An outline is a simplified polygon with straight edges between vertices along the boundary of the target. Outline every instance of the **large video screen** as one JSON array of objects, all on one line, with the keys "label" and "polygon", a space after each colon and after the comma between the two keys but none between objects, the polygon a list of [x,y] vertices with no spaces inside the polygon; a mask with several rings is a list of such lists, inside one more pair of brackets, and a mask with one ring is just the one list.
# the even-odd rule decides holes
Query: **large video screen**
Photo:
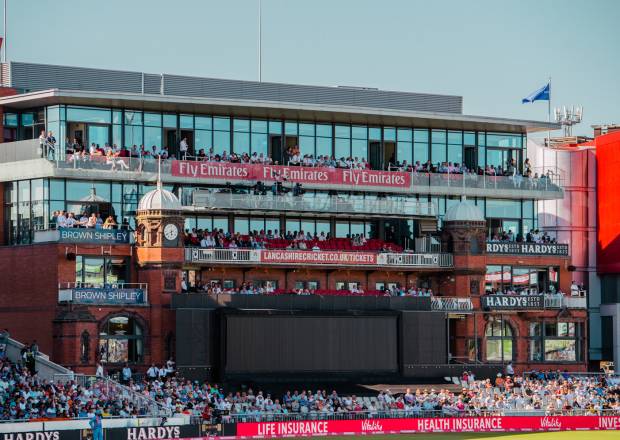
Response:
[{"label": "large video screen", "polygon": [[226,319],[226,352],[225,369],[227,373],[312,372],[386,372],[397,371],[397,320],[395,316],[301,316],[279,315],[228,315]]}]

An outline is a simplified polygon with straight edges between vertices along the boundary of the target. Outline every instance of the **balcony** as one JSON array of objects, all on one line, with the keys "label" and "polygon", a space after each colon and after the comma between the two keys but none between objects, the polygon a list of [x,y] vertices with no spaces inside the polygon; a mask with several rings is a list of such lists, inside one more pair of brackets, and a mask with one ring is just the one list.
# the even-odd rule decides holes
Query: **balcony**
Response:
[{"label": "balcony", "polygon": [[486,246],[486,253],[493,255],[509,255],[532,256],[556,256],[565,257],[569,256],[569,244],[553,244],[533,243],[506,241],[487,241]]},{"label": "balcony", "polygon": [[102,285],[100,284],[76,283],[59,283],[58,290],[58,299],[59,303],[67,303],[87,305],[142,306],[148,305],[148,285],[145,283],[123,283]]},{"label": "balcony", "polygon": [[133,235],[130,230],[118,229],[105,229],[83,228],[59,228],[57,229],[43,229],[34,231],[33,243],[41,243],[54,242],[63,243],[86,244],[108,245],[119,244],[126,244],[133,243]]},{"label": "balcony", "polygon": [[[289,176],[284,186],[290,186],[299,180],[305,188],[344,191],[360,191],[390,193],[440,195],[521,199],[526,198],[544,200],[562,199],[563,195],[561,175],[556,172],[549,178],[525,178],[518,176],[483,176],[472,174],[453,174],[409,173],[390,171],[349,170],[305,167],[272,166],[186,161],[166,160],[161,163],[164,183],[209,184],[221,185],[225,183],[250,185],[259,180],[268,184],[274,181],[274,176]],[[56,160],[41,159],[38,139],[30,141],[5,143],[0,153],[0,173],[4,180],[20,180],[26,178],[59,177],[99,180],[119,180],[137,182],[155,181],[158,168],[157,160],[141,158],[117,158],[108,160],[104,157],[89,157],[72,160],[71,156]],[[340,177],[326,179],[322,178],[333,173]],[[297,179],[300,171],[305,177]],[[23,156],[22,151],[29,151]]]},{"label": "balcony", "polygon": [[586,297],[572,296],[565,296],[561,294],[540,294],[536,295],[485,295],[480,298],[482,308],[487,310],[508,311],[515,311],[557,309],[567,308],[574,309],[585,309],[587,305]]},{"label": "balcony", "polygon": [[278,250],[254,249],[220,249],[198,248],[185,248],[185,262],[195,264],[235,264],[258,265],[288,265],[335,266],[391,267],[406,268],[430,268],[435,269],[452,267],[453,263],[452,254],[434,253],[423,254],[405,253],[393,253],[330,251]]},{"label": "balcony", "polygon": [[422,202],[412,199],[381,198],[377,199],[344,199],[337,196],[325,197],[312,197],[285,195],[275,196],[271,194],[264,195],[221,193],[215,193],[204,190],[196,190],[193,194],[193,203],[194,209],[244,211],[283,211],[299,213],[307,213],[331,215],[337,214],[354,215],[372,214],[381,216],[434,217],[436,213],[434,204],[430,202]]},{"label": "balcony", "polygon": [[471,312],[473,309],[473,304],[470,298],[460,297],[431,297],[431,306],[432,310],[438,311],[459,312]]}]

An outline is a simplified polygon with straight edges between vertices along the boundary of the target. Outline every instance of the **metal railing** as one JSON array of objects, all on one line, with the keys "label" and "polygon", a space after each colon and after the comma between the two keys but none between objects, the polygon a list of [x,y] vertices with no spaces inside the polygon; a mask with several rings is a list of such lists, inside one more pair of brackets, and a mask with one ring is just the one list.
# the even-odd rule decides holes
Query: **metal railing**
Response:
[{"label": "metal railing", "polygon": [[435,296],[431,298],[431,306],[432,310],[445,311],[472,311],[474,307],[472,302],[470,298],[458,297],[447,297]]},{"label": "metal railing", "polygon": [[54,376],[54,382],[66,384],[71,383],[92,389],[97,389],[110,400],[115,400],[121,402],[126,400],[133,404],[140,415],[145,416],[159,417],[164,416],[168,417],[172,415],[171,410],[155,400],[145,395],[132,390],[128,387],[113,380],[107,377],[99,377],[90,375],[76,374],[63,374]]},{"label": "metal railing", "polygon": [[[475,174],[411,172],[411,185],[408,190],[416,192],[435,193],[436,189],[450,187],[466,193],[474,190],[501,191],[505,196],[516,190],[548,192],[557,195],[561,194],[563,180],[562,175],[559,171],[550,169],[549,176],[545,170],[544,177],[530,178],[519,175],[509,176],[503,176],[481,175]],[[118,172],[125,171],[135,173],[149,172],[156,173],[158,168],[158,160],[149,156],[145,157],[119,157],[66,155],[61,159],[51,160],[58,169],[95,170],[110,172]],[[162,174],[171,174],[172,162],[177,159],[162,159]],[[248,179],[220,178],[214,180],[224,182],[229,181],[246,180]],[[353,189],[356,185],[339,185]]]},{"label": "metal railing", "polygon": [[237,210],[282,211],[307,212],[323,212],[337,214],[372,214],[410,216],[436,216],[435,205],[431,202],[421,202],[411,198],[386,198],[370,199],[366,198],[360,199],[345,199],[338,196],[322,197],[295,196],[291,194],[283,195],[266,194],[262,195],[249,194],[217,193],[206,190],[194,190],[192,203],[195,208]]},{"label": "metal railing", "polygon": [[223,422],[234,423],[263,422],[285,422],[289,421],[338,420],[394,419],[413,418],[467,417],[529,416],[569,415],[573,416],[580,415],[616,416],[620,415],[620,410],[593,410],[581,409],[550,411],[542,409],[538,410],[511,409],[497,410],[479,410],[475,409],[457,410],[446,409],[442,410],[419,410],[415,409],[405,410],[385,410],[377,409],[377,410],[336,413],[315,412],[299,413],[248,413],[230,414],[222,416]]},{"label": "metal railing", "polygon": [[[452,254],[443,253],[439,254],[389,253],[338,251],[304,251],[292,250],[291,252],[296,254],[305,253],[309,256],[318,258],[308,258],[303,260],[308,264],[338,264],[345,265],[349,262],[356,265],[380,266],[415,267],[433,268],[452,267],[453,263],[453,258]],[[232,263],[237,262],[259,264],[286,264],[292,262],[287,260],[279,261],[270,260],[266,262],[263,257],[263,253],[273,253],[274,251],[259,249],[223,249],[188,247],[185,251],[185,261],[189,263]],[[375,261],[369,262],[361,262],[356,258],[361,255],[377,257]],[[322,259],[322,254],[337,258],[328,258]]]}]

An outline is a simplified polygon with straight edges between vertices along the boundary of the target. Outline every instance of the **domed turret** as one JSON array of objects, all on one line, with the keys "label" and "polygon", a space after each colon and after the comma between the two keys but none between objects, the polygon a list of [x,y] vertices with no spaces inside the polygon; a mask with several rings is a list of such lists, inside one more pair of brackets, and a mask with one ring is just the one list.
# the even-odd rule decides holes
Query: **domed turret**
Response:
[{"label": "domed turret", "polygon": [[455,205],[451,206],[446,212],[443,219],[444,222],[484,222],[485,220],[483,213],[477,206],[464,197],[461,201]]},{"label": "domed turret", "polygon": [[163,188],[160,181],[158,181],[158,185],[156,189],[150,191],[143,196],[140,201],[138,207],[138,211],[147,210],[159,210],[178,211],[182,209],[181,203],[175,194]]}]

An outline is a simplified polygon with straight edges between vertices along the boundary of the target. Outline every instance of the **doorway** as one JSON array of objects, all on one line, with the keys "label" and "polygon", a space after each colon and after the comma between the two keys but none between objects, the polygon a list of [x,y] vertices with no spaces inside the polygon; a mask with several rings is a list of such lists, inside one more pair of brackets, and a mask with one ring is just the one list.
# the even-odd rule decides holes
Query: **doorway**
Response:
[{"label": "doorway", "polygon": [[274,164],[283,164],[283,159],[282,138],[280,135],[271,135],[269,141],[269,149],[268,156],[273,160]]},{"label": "doorway", "polygon": [[383,160],[381,148],[381,142],[377,141],[370,141],[369,144],[369,162],[372,170],[383,170]]},{"label": "doorway", "polygon": [[170,156],[176,155],[178,148],[177,134],[177,130],[173,128],[171,129],[166,128],[164,131],[164,146],[168,149]]},{"label": "doorway", "polygon": [[395,150],[396,152],[396,146],[395,142],[389,141],[391,142],[384,142],[384,152],[383,156],[385,169],[389,170],[390,166],[396,164]]},{"label": "doorway", "polygon": [[[194,153],[193,154],[194,148],[194,134],[193,130],[181,130],[180,135],[179,144],[183,139],[187,139],[188,148],[187,155],[191,157]],[[177,145],[177,151],[180,145]]]},{"label": "doorway", "polygon": [[78,144],[83,147],[86,145],[85,132],[86,128],[86,124],[73,122],[67,122],[67,136],[72,143],[74,138]]},{"label": "doorway", "polygon": [[[296,136],[286,136],[285,139],[285,149],[282,153],[282,164],[284,165],[288,165],[288,158],[287,151],[289,151],[289,148],[293,148],[294,147],[298,148],[298,137]],[[301,155],[302,154],[304,153],[300,151]]]},{"label": "doorway", "polygon": [[476,147],[466,146],[465,145],[464,152],[464,165],[470,170],[476,170],[477,168],[477,151]]}]

